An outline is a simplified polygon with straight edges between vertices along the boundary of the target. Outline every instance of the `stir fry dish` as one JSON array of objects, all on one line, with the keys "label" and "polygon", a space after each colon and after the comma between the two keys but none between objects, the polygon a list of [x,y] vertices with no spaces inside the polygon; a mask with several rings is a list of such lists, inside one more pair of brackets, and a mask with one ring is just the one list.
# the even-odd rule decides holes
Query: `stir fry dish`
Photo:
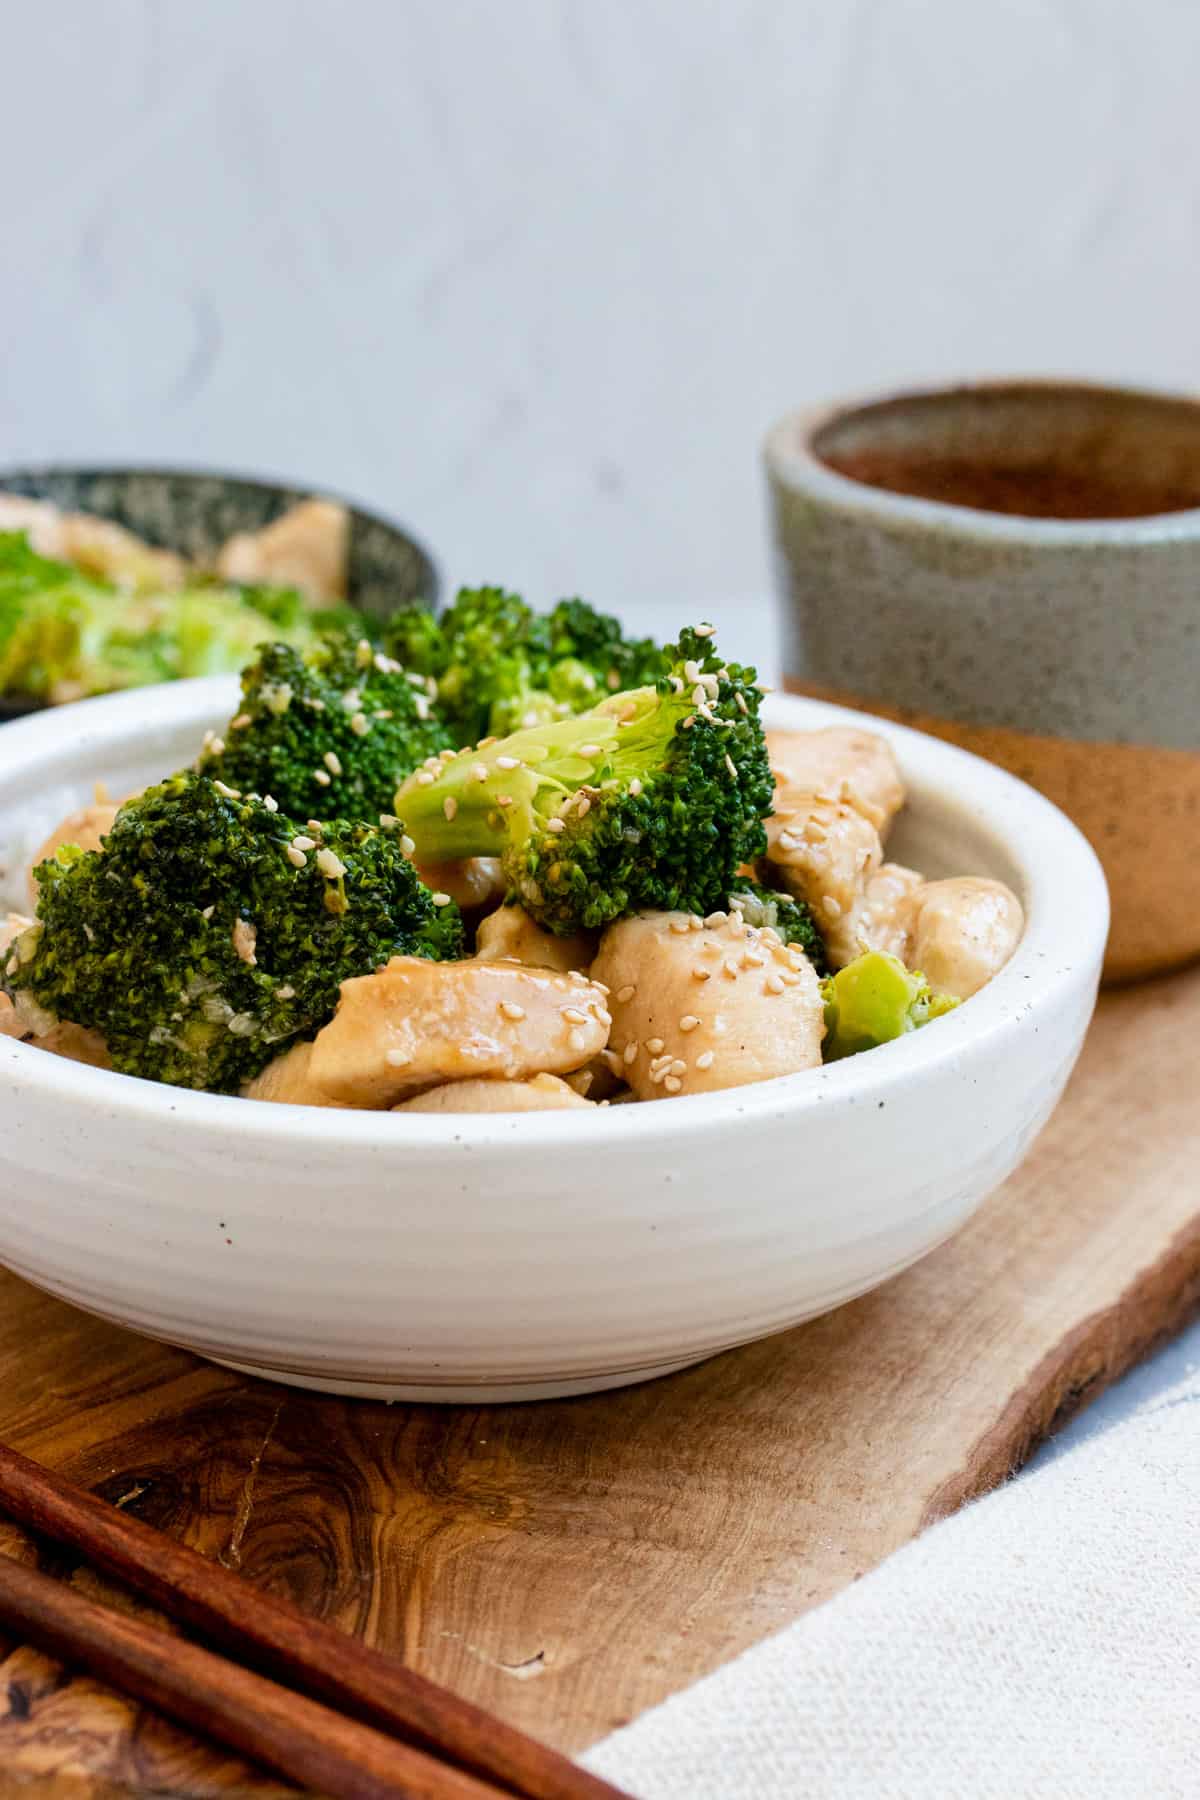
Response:
[{"label": "stir fry dish", "polygon": [[661,648],[576,600],[540,615],[516,596],[488,588],[462,593],[444,615],[402,614],[383,648],[352,632],[324,633],[305,646],[279,634],[246,661],[238,712],[198,746],[194,764],[115,804],[103,797],[61,822],[31,864],[30,911],[0,922],[0,1034],[140,1078],[268,1102],[403,1112],[511,1112],[601,1107],[693,1095],[808,1071],[926,1028],[975,994],[1009,959],[1024,929],[1020,902],[1001,882],[973,875],[933,880],[885,857],[884,841],[906,795],[888,740],[861,728],[765,732],[755,670],[723,659],[706,624]]}]

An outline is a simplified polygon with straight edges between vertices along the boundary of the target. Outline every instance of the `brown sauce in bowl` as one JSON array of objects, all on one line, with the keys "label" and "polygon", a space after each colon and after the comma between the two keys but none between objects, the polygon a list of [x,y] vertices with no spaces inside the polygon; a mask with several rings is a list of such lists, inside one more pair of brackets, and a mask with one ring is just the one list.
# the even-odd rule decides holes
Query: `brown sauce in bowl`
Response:
[{"label": "brown sauce in bowl", "polygon": [[827,466],[852,480],[894,493],[1000,514],[1067,520],[1111,520],[1153,516],[1200,508],[1200,478],[1173,482],[1145,481],[1134,467],[1118,481],[1099,471],[1073,467],[1052,459],[1000,464],[973,458],[865,448],[821,453]]}]

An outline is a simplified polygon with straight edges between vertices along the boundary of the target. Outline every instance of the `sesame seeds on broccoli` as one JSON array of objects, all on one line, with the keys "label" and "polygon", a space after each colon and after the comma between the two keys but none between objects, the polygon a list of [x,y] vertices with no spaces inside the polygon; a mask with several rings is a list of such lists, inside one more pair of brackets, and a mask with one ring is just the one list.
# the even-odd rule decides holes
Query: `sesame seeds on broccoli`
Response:
[{"label": "sesame seeds on broccoli", "polygon": [[445,960],[463,955],[461,920],[452,903],[438,904],[412,868],[398,821],[385,829],[339,818],[299,825],[272,803],[190,771],[170,777],[121,808],[100,852],[65,848],[39,867],[38,921],[9,951],[5,979],[55,1017],[98,1030],[118,1071],[191,1088],[234,1092],[291,1042],[313,1035],[334,1013],[342,980],[371,972],[402,953]]},{"label": "sesame seeds on broccoli", "polygon": [[395,799],[422,863],[485,855],[500,856],[510,892],[541,925],[561,935],[598,927],[637,909],[688,910],[705,914],[726,903],[741,865],[761,854],[773,793],[754,670],[723,664],[712,650],[709,627],[683,633],[656,685],[615,693],[583,715],[546,722],[424,766],[400,786]]},{"label": "sesame seeds on broccoli", "polygon": [[197,765],[201,771],[238,789],[273,796],[285,813],[304,818],[313,813],[373,821],[390,809],[397,782],[430,755],[454,747],[450,734],[436,713],[422,677],[413,678],[366,641],[345,637],[327,641],[303,655],[283,643],[268,644],[243,674],[240,709],[220,736],[209,734]]}]

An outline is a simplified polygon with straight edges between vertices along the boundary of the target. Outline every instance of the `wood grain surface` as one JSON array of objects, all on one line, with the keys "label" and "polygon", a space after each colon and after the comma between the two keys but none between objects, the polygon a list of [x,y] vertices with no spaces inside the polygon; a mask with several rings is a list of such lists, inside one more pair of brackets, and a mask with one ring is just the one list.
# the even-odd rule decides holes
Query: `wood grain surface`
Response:
[{"label": "wood grain surface", "polygon": [[[195,1546],[562,1747],[581,1747],[835,1593],[933,1520],[1002,1479],[1049,1428],[1187,1318],[1200,1301],[1199,972],[1106,996],[1066,1099],[1027,1163],[958,1237],[884,1289],[807,1326],[659,1382],[589,1399],[490,1409],[376,1405],[313,1396],[237,1377],[102,1324],[0,1275],[0,1435]],[[0,1792],[92,1800],[115,1795],[261,1796],[287,1791],[22,1645],[0,1644]],[[115,1593],[62,1552],[42,1550],[40,1565],[92,1592]],[[39,1555],[14,1527],[0,1527],[0,1550],[30,1558]]]}]

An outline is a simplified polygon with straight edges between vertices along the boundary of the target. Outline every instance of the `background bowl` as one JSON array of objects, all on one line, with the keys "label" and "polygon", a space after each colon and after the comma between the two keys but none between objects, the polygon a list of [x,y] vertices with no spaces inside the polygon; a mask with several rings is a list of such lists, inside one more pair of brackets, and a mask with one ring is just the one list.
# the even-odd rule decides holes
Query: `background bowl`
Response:
[{"label": "background bowl", "polygon": [[1195,904],[1193,871],[1200,849],[1200,402],[1188,397],[1060,381],[998,381],[830,405],[787,415],[766,439],[788,685],[896,717],[990,758],[1040,788],[1079,824],[1104,864],[1113,900],[1106,976],[1117,981],[1165,971],[1200,956],[1200,908]]},{"label": "background bowl", "polygon": [[[381,1398],[494,1401],[588,1392],[656,1375],[803,1321],[888,1279],[954,1232],[1021,1158],[1059,1099],[1092,1013],[1107,922],[1106,890],[1096,859],[1076,829],[1042,797],[986,763],[933,739],[886,724],[909,785],[910,804],[889,840],[896,855],[930,873],[989,872],[1013,884],[1027,908],[1027,933],[1009,965],[978,996],[932,1027],[855,1059],[733,1091],[580,1114],[399,1117],[258,1104],[170,1088],[77,1065],[0,1037],[0,1261],[40,1286],[105,1318],[237,1367],[302,1386]],[[236,702],[237,682],[221,678],[94,700],[3,727],[0,761],[0,853],[11,898],[21,899],[26,853],[102,776],[118,794],[191,758],[205,728],[222,723]],[[803,729],[862,717],[816,701],[775,698],[766,707],[770,725]]]},{"label": "background bowl", "polygon": [[[235,533],[257,531],[303,500],[315,497],[340,499],[318,486],[299,486],[220,472],[174,468],[43,466],[0,470],[0,491],[50,502],[64,510],[89,512],[120,524],[157,547],[170,549],[200,562],[211,562],[224,542]],[[435,566],[427,550],[402,526],[344,500],[350,515],[347,597],[351,605],[380,620],[407,606],[436,604],[439,583]],[[0,696],[0,720],[36,709],[29,703]]]}]

